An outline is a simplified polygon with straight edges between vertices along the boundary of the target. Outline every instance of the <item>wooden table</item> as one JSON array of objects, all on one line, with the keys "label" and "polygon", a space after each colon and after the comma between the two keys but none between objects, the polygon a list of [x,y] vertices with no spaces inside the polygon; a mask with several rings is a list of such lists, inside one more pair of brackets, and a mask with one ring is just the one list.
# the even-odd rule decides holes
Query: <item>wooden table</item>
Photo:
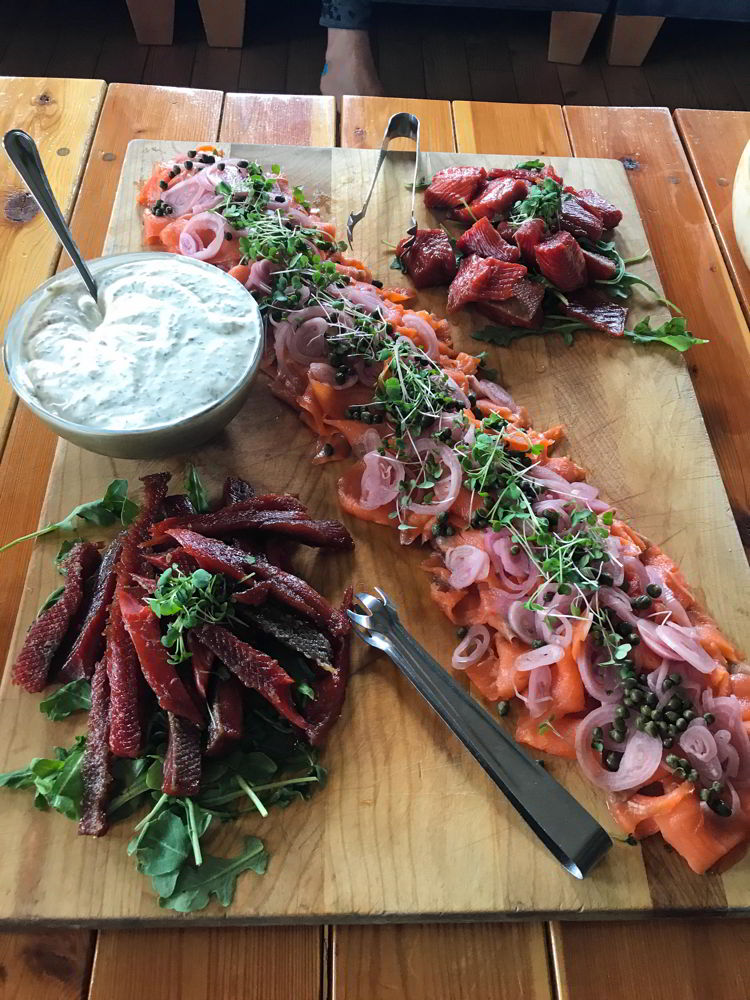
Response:
[{"label": "wooden table", "polygon": [[[92,1000],[243,998],[247,1000],[553,1000],[630,1000],[636,990],[641,1000],[684,1000],[711,992],[725,1000],[742,1000],[750,977],[750,921],[695,920],[618,923],[548,923],[203,929],[130,931],[28,930],[0,932],[0,996],[39,1000],[87,996]],[[691,371],[735,514],[750,545],[750,490],[743,472],[750,462],[750,337],[746,320],[750,279],[737,259],[727,212],[728,195],[717,177],[727,177],[750,116],[681,111],[676,116],[688,156],[666,109],[596,108],[351,98],[344,100],[339,145],[377,146],[388,115],[407,106],[421,115],[425,148],[483,152],[619,157],[626,165],[668,297],[681,302],[696,334],[710,337],[713,343],[690,356]],[[0,126],[22,125],[34,134],[84,255],[99,254],[126,144],[134,137],[335,145],[336,119],[332,99],[233,94],[67,80],[0,79]],[[0,393],[0,543],[36,527],[55,441],[2,386]],[[33,212],[4,158],[0,163],[0,315],[3,323],[28,292],[63,263],[43,220]],[[30,549],[20,546],[3,555],[4,585],[0,593],[0,656],[4,662]],[[721,160],[710,128],[732,132],[734,145]]]}]

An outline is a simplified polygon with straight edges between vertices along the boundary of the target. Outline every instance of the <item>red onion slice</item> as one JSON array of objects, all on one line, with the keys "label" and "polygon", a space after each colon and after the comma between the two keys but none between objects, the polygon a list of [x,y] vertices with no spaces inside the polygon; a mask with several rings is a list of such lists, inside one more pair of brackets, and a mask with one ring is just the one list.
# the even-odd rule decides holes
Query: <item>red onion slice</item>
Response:
[{"label": "red onion slice", "polygon": [[518,413],[519,408],[511,396],[504,388],[489,380],[483,379],[478,379],[474,376],[471,376],[470,383],[478,398],[486,398],[498,405],[505,407],[513,413]]},{"label": "red onion slice", "polygon": [[[179,237],[179,249],[183,255],[200,260],[208,261],[215,257],[223,245],[225,234],[228,230],[227,225],[222,217],[216,213],[210,212],[202,212],[191,217]],[[209,241],[205,242],[208,235]]]},{"label": "red onion slice", "polygon": [[717,664],[696,640],[685,635],[668,622],[656,627],[656,638],[672,651],[671,656],[685,661],[702,673],[707,674],[712,672]]},{"label": "red onion slice", "polygon": [[487,579],[490,565],[488,553],[472,545],[467,544],[454,547],[449,550],[444,558],[445,565],[452,572],[448,581],[449,585],[455,589],[463,589],[480,580]]},{"label": "red onion slice", "polygon": [[662,573],[657,567],[651,566],[644,567],[650,584],[654,584],[660,587],[662,592],[659,598],[671,613],[671,621],[681,626],[690,627],[691,623],[686,611],[667,584]]},{"label": "red onion slice", "polygon": [[372,313],[379,309],[382,303],[382,300],[374,286],[357,282],[344,287],[336,289],[336,294],[341,297],[345,298],[355,306],[365,309],[367,312]]},{"label": "red onion slice", "polygon": [[577,661],[578,667],[584,687],[589,694],[603,704],[614,703],[619,701],[621,694],[621,681],[615,676],[614,668],[610,666],[605,668],[607,675],[602,674],[593,659],[589,639],[581,645]]},{"label": "red onion slice", "polygon": [[404,465],[397,460],[384,455],[379,455],[377,451],[370,451],[364,457],[364,469],[361,482],[361,496],[360,503],[366,509],[375,509],[391,502],[398,496],[400,485],[404,478],[405,472]]},{"label": "red onion slice", "polygon": [[546,703],[552,700],[552,676],[548,665],[539,665],[530,672],[526,697],[523,698],[532,717],[537,718],[545,711]]},{"label": "red onion slice", "polygon": [[650,582],[646,568],[639,558],[634,556],[626,556],[623,560],[623,565],[626,576],[630,575],[634,578],[638,585],[640,590],[645,593],[646,589]]},{"label": "red onion slice", "polygon": [[331,386],[336,390],[343,390],[349,388],[358,382],[358,376],[353,372],[343,383],[338,383],[336,379],[336,369],[328,363],[322,362],[314,362],[310,364],[308,369],[310,377],[316,381],[324,383]]},{"label": "red onion slice", "polygon": [[422,317],[411,311],[406,311],[401,320],[402,325],[417,332],[421,338],[423,351],[432,359],[436,361],[439,357],[439,347],[437,337],[435,332],[431,325]]},{"label": "red onion slice", "polygon": [[508,623],[513,632],[523,641],[531,646],[537,639],[535,611],[525,608],[523,601],[518,600],[511,603],[508,613]]},{"label": "red onion slice", "polygon": [[615,612],[621,619],[632,626],[640,626],[641,620],[634,614],[629,600],[625,594],[621,590],[608,587],[601,587],[597,594],[599,605],[609,608]]},{"label": "red onion slice", "polygon": [[418,455],[436,454],[448,472],[448,477],[442,476],[435,489],[441,488],[441,498],[431,503],[412,503],[408,505],[408,509],[417,514],[430,516],[448,510],[453,506],[460,490],[462,478],[462,470],[458,459],[455,453],[445,445],[426,438],[420,438],[415,443],[415,449]]},{"label": "red onion slice", "polygon": [[561,660],[564,655],[564,650],[560,645],[554,644],[549,644],[539,648],[531,650],[518,656],[515,662],[515,669],[522,671],[533,670],[538,667],[543,666],[548,666]]},{"label": "red onion slice", "polygon": [[264,259],[256,260],[251,266],[249,276],[245,283],[245,287],[262,295],[267,295],[271,293],[272,289],[271,281],[272,269],[272,261]]},{"label": "red onion slice", "polygon": [[[363,458],[368,452],[377,451],[381,447],[382,441],[381,437],[377,430],[373,427],[368,427],[355,443],[352,447],[352,453],[357,458]],[[391,461],[396,461],[392,458]]]},{"label": "red onion slice", "polygon": [[638,789],[649,783],[661,764],[663,750],[661,741],[637,730],[631,732],[628,736],[618,770],[614,772],[607,771],[596,759],[591,744],[593,729],[609,727],[614,719],[614,705],[604,705],[588,714],[578,726],[576,734],[576,755],[582,770],[593,783],[612,792]]},{"label": "red onion slice", "polygon": [[297,326],[290,342],[290,353],[293,359],[302,365],[308,365],[314,361],[324,360],[327,355],[325,336],[329,324],[323,317],[310,317]]},{"label": "red onion slice", "polygon": [[490,641],[490,634],[488,628],[483,625],[475,625],[470,627],[466,635],[455,648],[452,657],[452,667],[457,670],[464,670],[480,660],[486,654]]},{"label": "red onion slice", "polygon": [[722,766],[719,760],[717,744],[713,735],[702,718],[698,718],[691,721],[688,727],[680,736],[679,744],[685,755],[698,772],[705,784],[721,779],[722,774]]},{"label": "red onion slice", "polygon": [[675,659],[675,653],[673,649],[665,643],[659,639],[657,632],[658,625],[646,619],[636,619],[638,631],[642,640],[646,646],[663,659]]}]

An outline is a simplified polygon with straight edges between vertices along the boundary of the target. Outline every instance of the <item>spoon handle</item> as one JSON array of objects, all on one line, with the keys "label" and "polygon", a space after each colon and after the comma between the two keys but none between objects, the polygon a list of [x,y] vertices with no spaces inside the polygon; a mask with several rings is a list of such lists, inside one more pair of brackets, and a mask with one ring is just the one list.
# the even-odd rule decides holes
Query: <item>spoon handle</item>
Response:
[{"label": "spoon handle", "polygon": [[52,191],[35,142],[26,132],[18,129],[12,129],[5,134],[3,142],[7,154],[57,235],[73,262],[92,296],[96,301],[98,290],[93,277],[87,265],[79,253],[56,199]]}]

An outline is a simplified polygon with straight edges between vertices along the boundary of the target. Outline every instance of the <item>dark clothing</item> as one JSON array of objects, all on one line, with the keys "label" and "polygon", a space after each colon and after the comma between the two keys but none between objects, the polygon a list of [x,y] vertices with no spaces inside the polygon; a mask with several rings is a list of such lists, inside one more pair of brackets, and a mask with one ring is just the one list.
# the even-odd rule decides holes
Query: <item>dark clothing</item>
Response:
[{"label": "dark clothing", "polygon": [[366,29],[370,26],[371,12],[371,0],[323,0],[321,7],[321,14],[320,25],[326,28],[353,29]]}]

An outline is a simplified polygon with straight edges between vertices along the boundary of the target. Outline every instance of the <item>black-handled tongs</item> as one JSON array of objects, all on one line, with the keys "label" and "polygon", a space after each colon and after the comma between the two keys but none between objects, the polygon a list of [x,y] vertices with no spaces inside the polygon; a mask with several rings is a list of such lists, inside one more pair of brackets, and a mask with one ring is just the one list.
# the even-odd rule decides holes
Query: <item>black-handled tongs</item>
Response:
[{"label": "black-handled tongs", "polygon": [[420,125],[419,120],[416,116],[406,112],[400,112],[391,116],[385,131],[378,160],[369,190],[361,210],[350,214],[347,224],[348,247],[352,248],[353,232],[354,227],[365,215],[374,190],[378,175],[387,155],[389,143],[393,138],[406,138],[415,141],[415,156],[412,189],[411,219],[410,226],[407,230],[409,241],[404,245],[404,250],[408,250],[416,237],[417,225],[415,214],[415,205],[417,180],[419,160],[419,137]]},{"label": "black-handled tongs", "polygon": [[519,747],[490,716],[419,644],[402,626],[396,610],[382,591],[375,587],[379,597],[358,593],[357,598],[366,613],[348,612],[356,631],[365,642],[385,652],[472,754],[544,844],[569,872],[578,878],[583,878],[613,845],[609,835],[579,803],[536,762]]}]

